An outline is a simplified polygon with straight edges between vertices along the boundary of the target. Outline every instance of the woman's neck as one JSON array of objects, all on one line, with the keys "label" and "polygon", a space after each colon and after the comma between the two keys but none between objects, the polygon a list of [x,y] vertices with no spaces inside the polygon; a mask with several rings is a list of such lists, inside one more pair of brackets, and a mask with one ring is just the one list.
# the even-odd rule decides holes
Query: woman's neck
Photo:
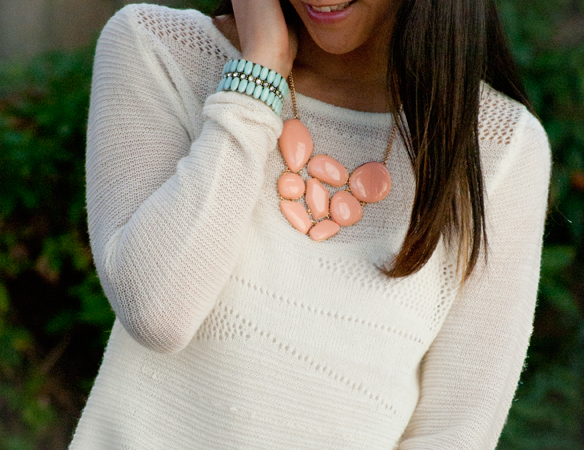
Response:
[{"label": "woman's neck", "polygon": [[387,45],[372,43],[360,47],[349,53],[338,55],[326,52],[316,45],[304,28],[300,27],[298,31],[299,46],[293,69],[294,79],[297,91],[302,94],[330,104],[355,110],[373,112],[393,112],[387,93]]},{"label": "woman's neck", "polygon": [[[387,39],[379,39],[377,43],[369,43],[358,48],[349,53],[338,55],[326,52],[316,45],[304,27],[300,25],[297,30],[298,34],[299,46],[297,56],[294,62],[293,71],[296,90],[303,95],[337,106],[360,111],[382,113],[396,111],[389,99],[387,92]],[[236,24],[232,15],[218,16],[213,19],[215,25],[231,42],[241,52]]]}]

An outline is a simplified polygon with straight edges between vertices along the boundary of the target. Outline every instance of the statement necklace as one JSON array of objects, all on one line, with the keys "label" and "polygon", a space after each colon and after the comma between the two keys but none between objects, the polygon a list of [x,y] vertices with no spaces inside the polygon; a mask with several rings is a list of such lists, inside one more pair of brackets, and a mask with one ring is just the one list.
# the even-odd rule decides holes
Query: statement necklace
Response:
[{"label": "statement necklace", "polygon": [[[292,73],[289,74],[289,81],[294,117],[283,124],[283,129],[279,142],[279,147],[287,167],[278,180],[277,185],[281,211],[291,225],[303,234],[308,234],[315,241],[320,242],[337,234],[341,228],[356,224],[362,218],[364,205],[383,200],[389,193],[391,186],[391,179],[387,166],[397,128],[395,124],[392,130],[383,162],[368,162],[358,167],[350,174],[342,164],[328,155],[320,154],[311,158],[313,151],[313,142],[308,130],[299,119],[295,88]],[[310,176],[305,183],[299,173],[307,163]],[[330,198],[329,191],[322,183],[335,187],[342,188]]]}]

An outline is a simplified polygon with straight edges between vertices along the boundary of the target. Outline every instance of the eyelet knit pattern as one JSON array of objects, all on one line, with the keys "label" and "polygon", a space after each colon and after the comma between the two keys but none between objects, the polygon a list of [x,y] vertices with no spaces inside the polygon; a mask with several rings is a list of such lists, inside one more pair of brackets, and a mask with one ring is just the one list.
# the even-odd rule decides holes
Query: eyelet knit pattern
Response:
[{"label": "eyelet knit pattern", "polygon": [[[225,61],[241,57],[205,16],[194,10],[180,11],[152,5],[130,5],[118,12],[102,31],[96,54],[88,131],[87,166],[88,225],[95,262],[102,285],[117,316],[98,375],[71,444],[71,449],[307,449],[492,450],[496,446],[524,361],[535,306],[550,165],[549,144],[540,123],[520,105],[484,84],[482,91],[479,135],[485,182],[489,252],[488,266],[482,261],[460,292],[454,257],[441,246],[418,273],[403,279],[388,279],[379,270],[399,250],[408,226],[415,189],[411,165],[402,143],[396,141],[390,160],[393,188],[385,201],[369,205],[362,222],[325,242],[316,244],[290,227],[279,210],[275,184],[285,164],[276,149],[283,122],[265,104],[237,93],[215,92]],[[391,115],[351,111],[298,95],[299,109],[318,149],[349,167],[381,158],[394,120]],[[282,111],[282,120],[292,116],[289,98]]]}]

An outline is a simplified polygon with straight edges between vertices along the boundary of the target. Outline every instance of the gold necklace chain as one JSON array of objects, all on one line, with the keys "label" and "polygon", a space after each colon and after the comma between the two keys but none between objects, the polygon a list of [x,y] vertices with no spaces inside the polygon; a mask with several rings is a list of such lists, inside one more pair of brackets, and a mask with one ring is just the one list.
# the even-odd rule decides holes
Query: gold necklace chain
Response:
[{"label": "gold necklace chain", "polygon": [[[289,84],[293,110],[293,119],[299,119],[299,113],[294,82],[292,71],[291,71],[288,77]],[[393,146],[397,133],[397,124],[394,123],[391,134],[388,141],[388,145],[386,149],[385,157],[383,163],[383,164],[387,166],[391,153]]]}]

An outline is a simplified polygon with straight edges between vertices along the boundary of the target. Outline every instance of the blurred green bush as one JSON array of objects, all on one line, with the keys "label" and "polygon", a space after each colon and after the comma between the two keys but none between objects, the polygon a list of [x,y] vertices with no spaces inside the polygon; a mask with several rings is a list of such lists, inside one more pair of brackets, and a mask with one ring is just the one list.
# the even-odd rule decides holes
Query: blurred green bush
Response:
[{"label": "blurred green bush", "polygon": [[42,56],[25,65],[12,64],[0,68],[0,227],[0,418],[0,448],[10,450],[66,448],[68,438],[98,366],[108,330],[113,322],[113,315],[101,290],[87,243],[84,191],[84,147],[93,51],[93,47],[70,53],[54,53]]},{"label": "blurred green bush", "polygon": [[519,0],[499,1],[501,11],[527,90],[551,141],[554,161],[550,200],[550,210],[547,223],[540,284],[538,308],[527,363],[518,392],[499,446],[500,450],[584,450],[584,131],[584,1],[567,0],[523,2]]},{"label": "blurred green bush", "polygon": [[527,366],[499,446],[501,450],[577,450],[584,450],[584,158],[584,1],[565,0],[525,2],[508,0],[500,2],[501,10],[526,87],[551,141],[554,159],[550,209],[546,231],[540,287],[539,302]]},{"label": "blurred green bush", "polygon": [[[113,316],[93,268],[86,232],[84,190],[84,150],[93,47],[74,52],[46,54],[26,64],[0,64],[0,269],[0,449],[13,450],[44,449],[65,449],[100,362]],[[516,0],[505,0],[499,4],[528,90],[552,142],[554,158],[551,204],[544,251],[539,305],[526,369],[499,446],[500,450],[584,450],[584,36],[584,1],[567,0],[523,2]],[[198,7],[209,13],[214,2],[208,0]]]}]

